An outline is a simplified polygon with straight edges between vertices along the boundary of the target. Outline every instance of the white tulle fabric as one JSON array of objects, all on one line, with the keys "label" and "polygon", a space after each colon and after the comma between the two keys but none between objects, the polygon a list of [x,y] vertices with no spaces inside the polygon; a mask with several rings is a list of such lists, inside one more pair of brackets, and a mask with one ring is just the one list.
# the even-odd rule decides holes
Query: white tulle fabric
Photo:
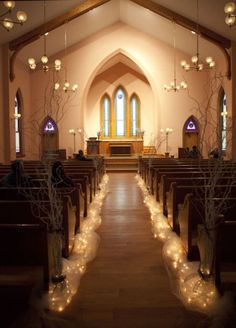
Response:
[{"label": "white tulle fabric", "polygon": [[144,197],[144,202],[150,211],[150,215],[152,226],[153,236],[163,241],[163,258],[170,280],[173,292],[183,303],[189,309],[202,312],[214,317],[218,319],[212,321],[212,327],[221,327],[222,322],[229,314],[232,310],[233,304],[231,295],[227,293],[221,297],[214,285],[209,280],[209,282],[202,279],[198,272],[199,262],[188,262],[179,236],[173,232],[162,212],[161,206],[149,192],[146,187],[144,182],[138,174],[135,178],[138,185],[141,189]]},{"label": "white tulle fabric", "polygon": [[74,247],[72,253],[68,259],[63,259],[63,274],[65,274],[66,278],[62,283],[55,284],[51,284],[49,292],[46,298],[47,305],[50,310],[59,311],[63,311],[65,307],[69,304],[73,296],[78,289],[81,277],[85,272],[87,263],[94,259],[100,242],[100,236],[94,231],[101,225],[101,218],[100,213],[103,200],[107,192],[108,175],[105,174],[99,186],[99,191],[97,192],[93,201],[89,206],[87,218],[82,222],[80,232],[76,234]]}]

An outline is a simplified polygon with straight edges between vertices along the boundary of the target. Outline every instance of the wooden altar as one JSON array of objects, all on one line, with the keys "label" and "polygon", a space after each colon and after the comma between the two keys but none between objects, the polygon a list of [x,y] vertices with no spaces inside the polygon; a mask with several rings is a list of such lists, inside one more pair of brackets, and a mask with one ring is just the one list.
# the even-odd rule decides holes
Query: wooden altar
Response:
[{"label": "wooden altar", "polygon": [[108,140],[101,140],[100,145],[99,143],[100,151],[100,155],[107,156],[130,156],[139,155],[142,153],[143,149],[143,140],[141,139],[121,139],[123,140],[117,139],[112,139]]}]

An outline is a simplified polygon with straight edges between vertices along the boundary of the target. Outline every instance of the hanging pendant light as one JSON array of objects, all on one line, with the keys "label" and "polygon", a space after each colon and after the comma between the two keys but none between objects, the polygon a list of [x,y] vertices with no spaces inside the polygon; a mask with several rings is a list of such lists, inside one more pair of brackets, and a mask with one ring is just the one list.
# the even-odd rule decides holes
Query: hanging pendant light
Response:
[{"label": "hanging pendant light", "polygon": [[174,57],[173,72],[173,76],[174,76],[173,80],[169,85],[165,84],[164,87],[165,90],[169,92],[170,91],[174,91],[176,92],[180,90],[185,90],[187,87],[187,85],[185,81],[181,81],[180,84],[177,84],[176,71],[176,34],[175,36],[176,30],[176,25],[174,21],[173,22],[173,43]]},{"label": "hanging pendant light", "polygon": [[199,27],[199,9],[198,0],[196,0],[197,4],[197,30],[195,34],[196,34],[196,51],[195,55],[193,55],[191,59],[191,63],[189,63],[185,60],[182,60],[181,63],[182,68],[186,71],[194,70],[197,71],[201,71],[205,69],[211,69],[215,67],[215,62],[211,56],[206,57],[205,62],[205,63],[200,60],[199,47],[199,38],[200,34]]}]

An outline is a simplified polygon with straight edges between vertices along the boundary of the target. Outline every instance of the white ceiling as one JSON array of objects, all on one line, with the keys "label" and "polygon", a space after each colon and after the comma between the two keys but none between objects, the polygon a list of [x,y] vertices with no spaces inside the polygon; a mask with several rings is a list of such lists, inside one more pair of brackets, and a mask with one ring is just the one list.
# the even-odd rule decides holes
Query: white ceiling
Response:
[{"label": "white ceiling", "polygon": [[[152,36],[172,45],[173,41],[173,27],[170,21],[128,0],[112,0],[99,7],[75,19],[68,24],[67,29],[67,41],[68,47],[105,28],[120,21],[132,26]],[[236,28],[228,28],[224,22],[224,6],[227,1],[223,0],[199,0],[199,24],[204,26],[230,39],[236,41]],[[0,29],[0,44],[6,43],[18,37],[43,24],[44,19],[43,16],[44,1],[16,1],[16,6],[12,15],[18,10],[24,10],[28,16],[28,21],[22,26],[15,26],[9,33],[3,28]],[[196,22],[197,13],[196,6],[196,0],[151,0],[176,12]],[[48,21],[72,9],[86,0],[56,0],[54,1],[46,1],[46,20]],[[176,47],[187,53],[191,54],[196,43],[195,38],[189,31],[181,27],[176,27]],[[52,55],[64,49],[64,43],[65,27],[63,26],[49,33],[47,41],[47,54]],[[19,57],[25,63],[29,57],[40,57],[43,51],[43,41],[39,40],[32,43],[26,47],[21,51]],[[203,57],[207,54],[211,45],[207,42],[201,40],[200,47]],[[2,2],[0,4],[0,14],[4,9]]]}]

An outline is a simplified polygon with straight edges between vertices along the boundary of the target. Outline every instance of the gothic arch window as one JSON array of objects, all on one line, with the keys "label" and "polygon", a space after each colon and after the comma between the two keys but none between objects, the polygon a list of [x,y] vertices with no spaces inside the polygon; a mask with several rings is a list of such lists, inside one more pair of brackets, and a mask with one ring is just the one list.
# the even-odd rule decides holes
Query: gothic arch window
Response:
[{"label": "gothic arch window", "polygon": [[220,125],[219,123],[220,129],[220,146],[222,151],[225,151],[227,147],[227,114],[226,99],[226,95],[223,89],[221,90],[220,101]]},{"label": "gothic arch window", "polygon": [[106,137],[110,137],[111,135],[111,102],[110,97],[106,94],[105,94],[102,99],[102,112],[101,110],[102,126],[103,136]]},{"label": "gothic arch window", "polygon": [[15,146],[16,156],[21,156],[23,155],[22,136],[22,103],[20,91],[18,90],[15,97],[15,109],[14,113],[15,129]]},{"label": "gothic arch window", "polygon": [[111,99],[109,95],[106,93],[102,96],[101,101],[101,111],[100,113],[102,138],[132,138],[140,136],[140,101],[137,95],[133,93],[130,98],[129,98],[125,89],[120,85],[115,91]]},{"label": "gothic arch window", "polygon": [[115,95],[115,136],[118,137],[125,137],[126,135],[126,128],[127,124],[126,115],[127,111],[126,96],[124,91],[122,87],[119,87],[116,92]]},{"label": "gothic arch window", "polygon": [[131,96],[130,103],[130,136],[134,137],[137,136],[140,129],[140,123],[139,125],[140,119],[140,102],[136,94],[134,94]]}]

